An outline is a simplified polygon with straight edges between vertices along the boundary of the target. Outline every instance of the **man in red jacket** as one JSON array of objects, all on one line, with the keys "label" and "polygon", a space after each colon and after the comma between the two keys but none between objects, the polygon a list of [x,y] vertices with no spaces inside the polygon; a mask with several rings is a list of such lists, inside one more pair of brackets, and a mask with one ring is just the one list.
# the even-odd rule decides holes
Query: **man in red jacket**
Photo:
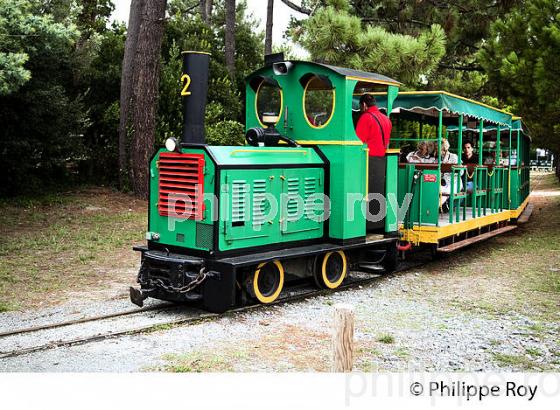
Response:
[{"label": "man in red jacket", "polygon": [[392,124],[389,118],[380,112],[376,105],[375,97],[369,94],[363,94],[360,99],[360,109],[362,113],[357,123],[356,130],[356,134],[362,141],[368,145],[370,156],[381,157],[385,156],[385,152],[389,144]]}]

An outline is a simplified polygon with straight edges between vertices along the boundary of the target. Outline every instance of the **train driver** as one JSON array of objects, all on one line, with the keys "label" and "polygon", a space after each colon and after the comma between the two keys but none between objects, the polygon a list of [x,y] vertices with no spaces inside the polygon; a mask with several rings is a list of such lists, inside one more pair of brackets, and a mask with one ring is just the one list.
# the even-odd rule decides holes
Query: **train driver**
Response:
[{"label": "train driver", "polygon": [[384,157],[386,149],[389,145],[392,126],[390,119],[380,111],[376,105],[375,97],[369,94],[363,94],[360,99],[360,109],[362,113],[356,125],[356,133],[360,140],[368,145],[370,156],[379,157]]}]

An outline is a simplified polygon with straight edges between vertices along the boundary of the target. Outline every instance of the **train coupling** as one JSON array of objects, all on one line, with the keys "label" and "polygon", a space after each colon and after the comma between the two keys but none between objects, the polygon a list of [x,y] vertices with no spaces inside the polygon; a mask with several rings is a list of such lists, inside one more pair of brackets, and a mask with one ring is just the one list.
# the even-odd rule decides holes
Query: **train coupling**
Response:
[{"label": "train coupling", "polygon": [[204,286],[209,279],[213,281],[221,281],[221,276],[219,272],[208,270],[203,259],[179,254],[152,250],[145,250],[142,255],[142,260],[138,278],[139,287],[130,287],[130,301],[138,306],[142,307],[144,300],[149,297],[178,303],[199,301],[203,299],[204,291]]},{"label": "train coupling", "polygon": [[140,307],[143,307],[143,301],[149,297],[149,292],[143,291],[142,289],[136,288],[131,286],[129,290],[130,292],[130,298],[131,302]]}]

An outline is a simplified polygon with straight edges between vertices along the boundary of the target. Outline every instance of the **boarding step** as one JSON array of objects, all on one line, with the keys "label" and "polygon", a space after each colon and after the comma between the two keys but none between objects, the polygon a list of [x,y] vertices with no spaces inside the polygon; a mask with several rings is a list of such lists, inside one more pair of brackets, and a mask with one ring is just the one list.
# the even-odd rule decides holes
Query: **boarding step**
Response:
[{"label": "boarding step", "polygon": [[497,235],[513,230],[518,227],[514,225],[509,225],[504,227],[482,234],[448,245],[442,247],[438,247],[437,250],[439,252],[446,252],[444,253],[452,252],[463,247],[485,240]]},{"label": "boarding step", "polygon": [[522,213],[518,218],[517,221],[518,224],[527,223],[533,211],[533,204],[531,203],[530,202]]},{"label": "boarding step", "polygon": [[377,264],[364,262],[357,265],[357,269],[356,270],[369,273],[377,274],[381,275],[385,270],[381,265]]}]

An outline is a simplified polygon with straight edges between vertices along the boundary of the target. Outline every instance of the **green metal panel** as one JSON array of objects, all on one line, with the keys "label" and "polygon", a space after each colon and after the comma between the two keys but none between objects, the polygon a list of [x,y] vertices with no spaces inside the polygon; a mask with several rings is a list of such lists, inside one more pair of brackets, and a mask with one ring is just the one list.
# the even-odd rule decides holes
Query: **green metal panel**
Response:
[{"label": "green metal panel", "polygon": [[314,218],[312,196],[324,192],[324,177],[322,169],[312,169],[307,170],[295,169],[285,169],[282,173],[282,192],[284,195],[281,205],[281,212],[280,229],[284,239],[291,240],[295,233],[307,232],[310,237],[316,237],[317,232],[310,232],[321,230],[322,224],[318,223]]},{"label": "green metal panel", "polygon": [[[397,219],[398,215],[397,214],[398,210],[394,206],[395,204],[389,199],[392,197],[396,199],[398,196],[397,192],[398,176],[398,162],[399,156],[397,153],[387,155],[386,174],[386,194],[385,196],[387,200],[387,213],[385,221],[385,232],[395,232],[398,228]],[[395,205],[400,206],[402,202]]]},{"label": "green metal panel", "polygon": [[389,86],[387,91],[386,104],[387,113],[390,115],[391,112],[394,104],[394,102],[398,95],[399,90],[398,87],[394,86]]},{"label": "green metal panel", "polygon": [[265,195],[271,195],[275,198],[279,198],[280,194],[278,181],[279,177],[279,170],[225,170],[221,174],[219,234],[220,238],[220,249],[223,250],[233,243],[243,243],[247,246],[258,246],[265,241],[278,242],[278,236],[274,228],[278,225],[279,215],[270,212],[270,203],[266,200]]},{"label": "green metal panel", "polygon": [[[208,235],[212,235],[209,229],[212,225],[214,211],[211,197],[206,198],[204,202],[205,206],[205,210],[203,216],[203,220],[197,221],[190,219],[175,218],[159,215],[158,209],[159,181],[159,174],[157,163],[160,153],[168,151],[161,149],[154,157],[150,165],[150,182],[149,215],[148,238],[152,239],[153,234],[156,233],[160,235],[158,242],[163,244],[203,250],[207,250],[211,249],[211,241],[208,240]],[[205,161],[204,174],[204,193],[214,194],[214,182],[215,171],[214,164],[205,151],[201,149],[183,149],[182,152],[187,153],[204,154]]]},{"label": "green metal panel", "polygon": [[413,179],[415,168],[415,164],[408,164],[404,167],[399,169],[399,204],[402,204],[404,197],[407,193],[412,193],[412,200],[409,207],[407,222],[413,225],[436,225],[439,217],[439,185],[440,187],[439,173],[437,169],[431,170],[424,170],[411,192],[411,188],[413,185]]},{"label": "green metal panel", "polygon": [[[324,172],[322,168],[292,168],[288,169],[274,168],[272,169],[228,169],[221,172],[219,236],[219,247],[221,251],[261,246],[285,242],[318,238],[323,235],[323,222],[311,220],[300,207],[305,205],[305,199],[315,193],[324,193]],[[295,198],[300,194],[303,201],[297,204]],[[284,204],[288,211],[282,209]]]},{"label": "green metal panel", "polygon": [[505,169],[504,167],[503,178],[503,183],[502,204],[502,209],[510,209],[510,195],[511,195],[510,191],[511,187],[509,181],[511,170],[507,166]]},{"label": "green metal panel", "polygon": [[519,183],[519,176],[518,169],[512,169],[510,176],[511,180],[510,181],[510,209],[514,209],[518,208],[521,202],[520,200]]},{"label": "green metal panel", "polygon": [[437,225],[439,218],[439,204],[440,172],[437,170],[424,170],[423,174],[420,178],[419,184],[417,185],[419,189],[418,199],[420,204],[417,222],[424,225]]},{"label": "green metal panel", "polygon": [[[406,166],[399,166],[397,172],[397,176],[398,180],[397,185],[397,195],[398,203],[402,205],[406,193],[410,191],[409,179]],[[398,221],[401,222],[403,221]]]},{"label": "green metal panel", "polygon": [[319,165],[324,163],[319,155],[311,148],[299,147],[295,148],[286,146],[270,147],[233,146],[207,146],[218,165],[229,166],[246,166],[263,165],[270,166],[277,165],[281,167],[284,165]]},{"label": "green metal panel", "polygon": [[365,207],[365,198],[367,194],[366,172],[368,157],[364,146],[332,145],[323,145],[321,149],[330,162],[330,200],[331,204],[329,224],[329,236],[338,239],[347,239],[366,236],[366,221],[364,213]]}]

